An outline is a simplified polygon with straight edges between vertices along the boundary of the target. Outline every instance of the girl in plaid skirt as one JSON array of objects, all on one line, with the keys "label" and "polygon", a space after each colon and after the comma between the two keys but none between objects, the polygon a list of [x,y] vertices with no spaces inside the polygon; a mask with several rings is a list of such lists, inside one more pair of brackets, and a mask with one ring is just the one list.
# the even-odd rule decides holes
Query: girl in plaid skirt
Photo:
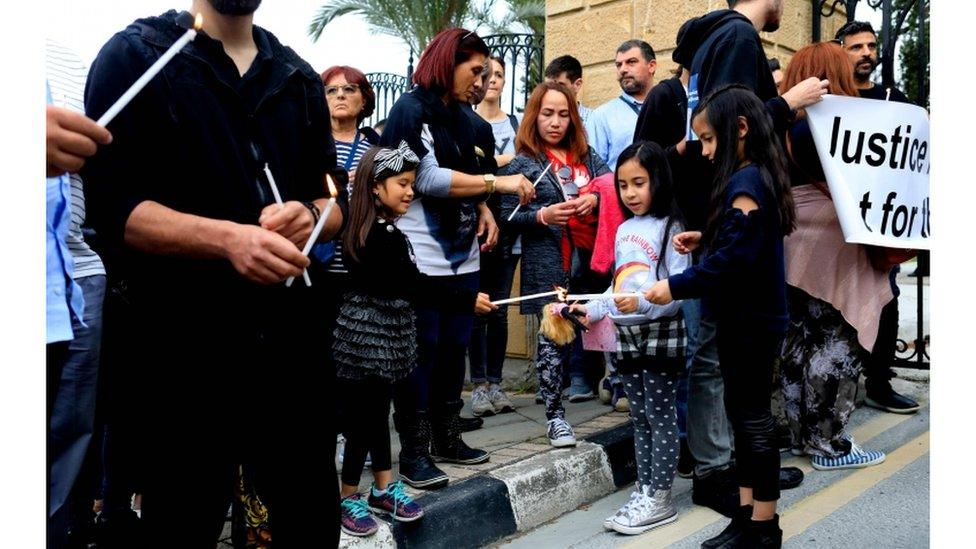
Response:
[{"label": "girl in plaid skirt", "polygon": [[625,149],[619,157],[615,177],[618,198],[626,219],[617,230],[615,238],[615,269],[613,282],[605,298],[589,302],[586,306],[574,305],[574,309],[585,312],[590,323],[608,318],[616,327],[618,338],[617,364],[630,404],[630,413],[635,433],[635,458],[638,475],[636,489],[627,503],[614,515],[605,519],[604,526],[624,534],[633,535],[675,521],[677,513],[671,497],[671,490],[679,455],[679,443],[675,400],[679,377],[685,366],[685,329],[679,302],[656,306],[642,297],[610,297],[611,293],[640,293],[662,278],[684,271],[690,264],[690,257],[668,250],[671,238],[683,229],[672,191],[671,175],[664,151],[654,142],[638,142]]},{"label": "girl in plaid skirt", "polygon": [[668,304],[674,299],[702,298],[703,314],[716,319],[718,352],[724,384],[725,405],[734,433],[737,477],[741,507],[727,528],[717,536],[703,543],[702,547],[780,547],[783,539],[776,512],[779,490],[780,456],[774,430],[775,424],[770,407],[774,361],[778,357],[787,325],[784,237],[795,229],[796,212],[790,190],[785,156],[764,105],[751,90],[738,84],[719,88],[699,103],[692,115],[692,127],[701,141],[702,152],[715,166],[711,212],[705,232],[683,232],[673,239],[675,249],[684,255],[703,245],[706,250],[700,263],[653,285],[643,296],[653,303]]}]

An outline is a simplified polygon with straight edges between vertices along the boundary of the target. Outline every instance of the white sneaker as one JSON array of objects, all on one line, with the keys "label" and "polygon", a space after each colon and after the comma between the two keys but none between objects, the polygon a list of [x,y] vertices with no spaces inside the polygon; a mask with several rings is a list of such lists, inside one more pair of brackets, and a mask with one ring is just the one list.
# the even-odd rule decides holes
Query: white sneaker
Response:
[{"label": "white sneaker", "polygon": [[573,447],[577,444],[572,427],[565,419],[558,417],[548,421],[547,435],[553,447],[559,448],[566,447]]},{"label": "white sneaker", "polygon": [[495,411],[495,408],[491,401],[488,389],[484,385],[479,385],[473,389],[471,400],[471,407],[473,415],[477,417],[488,416],[494,415]]},{"label": "white sneaker", "polygon": [[641,494],[625,512],[617,515],[612,521],[612,528],[623,535],[636,535],[657,527],[673,522],[677,519],[677,512],[672,500],[670,490],[651,490],[651,486],[645,486]]},{"label": "white sneaker", "polygon": [[515,408],[511,400],[498,384],[490,384],[488,391],[488,395],[494,409],[494,412],[499,414],[509,412],[513,412]]},{"label": "white sneaker", "polygon": [[631,493],[629,499],[615,514],[608,517],[604,520],[603,525],[604,528],[609,531],[613,531],[613,522],[616,517],[626,514],[632,505],[634,505],[637,500],[643,496],[643,495],[638,486],[635,485],[635,491]]}]

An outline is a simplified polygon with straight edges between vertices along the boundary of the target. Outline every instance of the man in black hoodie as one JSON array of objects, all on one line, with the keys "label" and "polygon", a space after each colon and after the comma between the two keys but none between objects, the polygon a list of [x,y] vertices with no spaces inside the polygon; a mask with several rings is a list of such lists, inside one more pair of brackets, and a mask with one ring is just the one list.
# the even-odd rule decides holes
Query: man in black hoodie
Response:
[{"label": "man in black hoodie", "polygon": [[[338,495],[332,455],[317,442],[334,438],[331,415],[320,399],[332,389],[326,351],[316,346],[324,331],[318,289],[303,286],[300,274],[310,261],[299,252],[326,205],[323,177],[329,171],[339,189],[346,188],[346,173],[339,169],[320,75],[270,33],[251,24],[260,0],[194,0],[191,11],[203,15],[203,30],[108,124],[115,139],[87,163],[84,176],[90,221],[112,252],[113,266],[123,277],[142,356],[130,365],[144,380],[130,390],[140,395],[144,469],[143,512],[146,539],[128,547],[213,547],[222,528],[239,465],[244,464],[273,519],[275,547],[337,546],[339,533]],[[139,20],[111,38],[92,65],[86,91],[86,113],[97,118],[194,23],[191,13],[173,11]],[[344,198],[328,218],[320,240],[330,239],[342,226]],[[263,168],[269,166],[285,204],[277,207]],[[297,274],[299,282],[288,289],[280,282]]]},{"label": "man in black hoodie", "polygon": [[[687,116],[680,121],[683,125],[699,100],[723,85],[735,83],[750,87],[766,105],[767,110],[775,121],[789,122],[794,109],[814,103],[822,92],[817,84],[805,82],[779,97],[758,32],[771,32],[778,29],[783,10],[783,0],[729,0],[730,9],[715,11],[685,23],[679,31],[673,60],[689,70]],[[718,364],[714,322],[703,317],[697,331],[697,349],[693,351],[689,373],[689,399],[687,423],[688,443],[696,462],[692,498],[696,504],[708,506],[731,517],[738,514],[738,489],[731,467],[731,430],[724,411],[723,384]],[[688,135],[692,140],[679,143],[673,150],[684,155],[679,159],[672,154],[672,161],[683,165],[678,173],[695,174],[694,179],[711,182],[712,169],[702,160],[700,144],[693,135]],[[700,230],[707,216],[708,193],[698,192],[695,197],[685,200],[684,213],[691,230]],[[795,468],[782,468],[780,475],[781,488],[793,488],[802,481],[803,473]],[[688,186],[688,181],[677,182],[677,187]]]}]

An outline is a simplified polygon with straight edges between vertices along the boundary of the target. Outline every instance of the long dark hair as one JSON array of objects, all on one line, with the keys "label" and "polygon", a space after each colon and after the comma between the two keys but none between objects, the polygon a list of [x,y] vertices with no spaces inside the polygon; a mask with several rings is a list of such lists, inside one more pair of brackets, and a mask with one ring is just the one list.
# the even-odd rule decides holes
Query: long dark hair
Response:
[{"label": "long dark hair", "polygon": [[672,229],[682,230],[684,225],[683,217],[678,207],[673,189],[672,177],[666,154],[657,143],[646,141],[637,141],[622,151],[618,158],[614,175],[617,200],[625,218],[630,219],[635,215],[628,209],[621,196],[619,171],[621,166],[632,159],[637,161],[648,173],[650,177],[651,204],[648,213],[652,218],[667,218],[662,240],[659,246],[660,256],[656,270],[657,278],[661,279],[661,268],[663,264],[668,275],[666,258],[670,244],[670,237]]},{"label": "long dark hair", "polygon": [[360,253],[365,245],[368,234],[384,207],[374,194],[374,190],[386,179],[417,168],[412,162],[404,161],[402,170],[398,173],[387,171],[381,173],[379,178],[374,178],[373,174],[376,154],[384,148],[376,146],[369,148],[362,156],[356,169],[356,173],[349,199],[349,217],[343,237],[343,252],[346,258],[354,262],[359,263]]},{"label": "long dark hair", "polygon": [[716,149],[714,156],[715,175],[711,201],[711,210],[703,240],[706,244],[713,242],[724,211],[725,192],[732,175],[739,167],[738,148],[739,136],[738,117],[744,117],[748,125],[744,146],[744,156],[759,168],[763,183],[777,204],[776,210],[768,213],[776,216],[784,236],[790,234],[796,226],[795,207],[790,187],[784,152],[763,103],[749,88],[736,84],[731,84],[719,88],[699,103],[691,116],[695,117],[703,113],[715,133]]}]

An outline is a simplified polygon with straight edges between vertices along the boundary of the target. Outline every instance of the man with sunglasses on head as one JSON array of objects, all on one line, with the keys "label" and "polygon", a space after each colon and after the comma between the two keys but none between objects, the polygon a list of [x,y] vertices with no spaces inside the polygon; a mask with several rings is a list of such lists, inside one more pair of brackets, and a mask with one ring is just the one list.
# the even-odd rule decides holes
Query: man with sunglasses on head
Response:
[{"label": "man with sunglasses on head", "polygon": [[[189,13],[173,11],[136,21],[110,39],[91,67],[85,98],[86,112],[96,119],[194,23],[191,13],[203,15],[203,28],[109,125],[115,139],[88,162],[83,173],[91,221],[127,278],[126,288],[143,355],[131,365],[144,380],[131,389],[142,395],[143,517],[146,539],[128,547],[213,547],[222,529],[240,465],[253,471],[254,484],[273,520],[275,547],[336,547],[339,539],[339,501],[331,446],[319,442],[334,429],[331,410],[323,404],[334,387],[334,372],[320,343],[324,334],[322,305],[300,276],[310,261],[300,252],[327,204],[324,177],[329,172],[340,191],[346,188],[346,172],[338,168],[323,85],[317,72],[274,36],[251,22],[261,0],[193,0]],[[346,208],[344,194],[327,219],[319,241],[328,240],[340,230]],[[285,204],[277,206],[264,167],[272,173]],[[298,277],[290,288],[282,283],[289,277]],[[316,288],[327,282],[312,275]]]}]

